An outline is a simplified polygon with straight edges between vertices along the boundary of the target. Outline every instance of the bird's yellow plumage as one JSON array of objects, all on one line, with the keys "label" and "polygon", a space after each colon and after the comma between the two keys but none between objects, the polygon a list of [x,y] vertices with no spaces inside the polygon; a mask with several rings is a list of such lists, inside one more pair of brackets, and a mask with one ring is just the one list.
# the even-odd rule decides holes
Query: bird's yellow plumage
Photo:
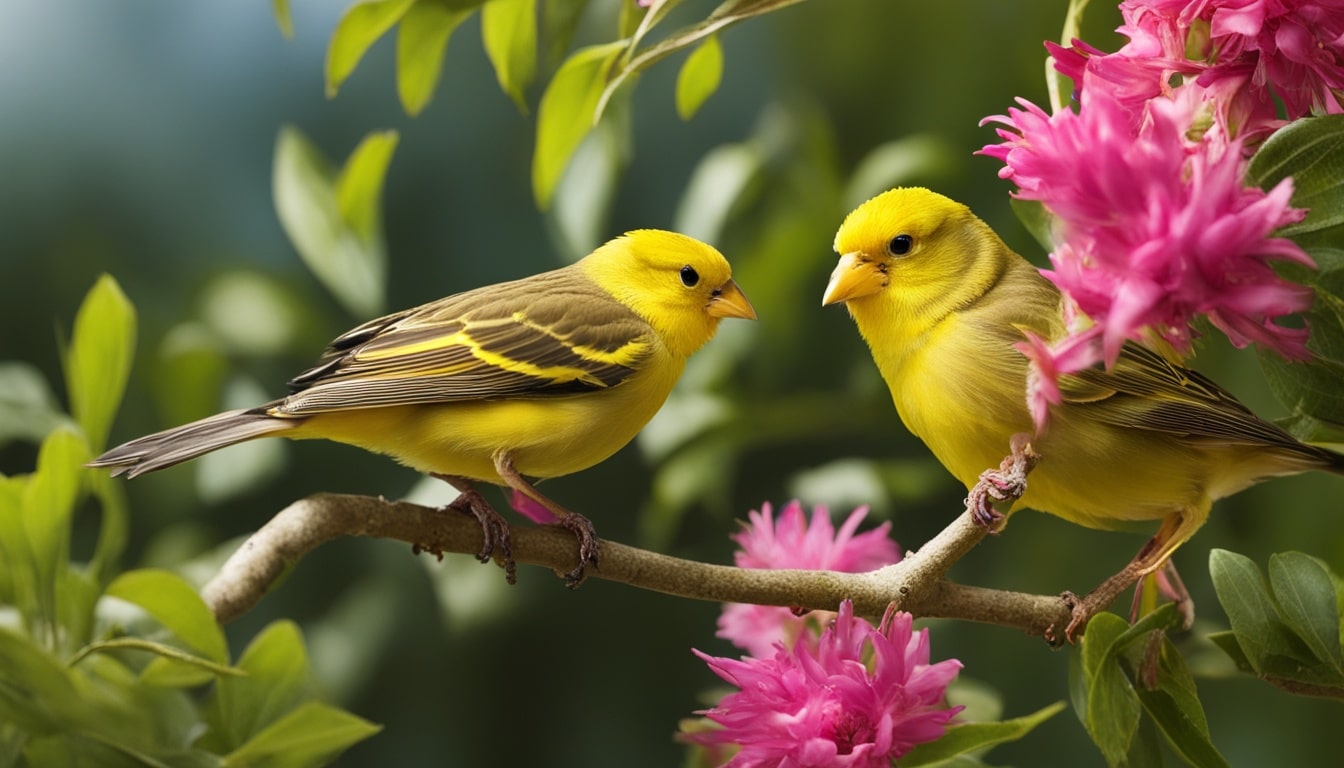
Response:
[{"label": "bird's yellow plumage", "polygon": [[[923,188],[886,191],[853,211],[838,230],[834,245],[841,258],[824,296],[824,303],[844,302],[870,348],[902,420],[952,474],[971,489],[983,471],[998,466],[1015,434],[1035,431],[1025,397],[1028,361],[1014,346],[1029,331],[1049,341],[1064,334],[1060,292],[963,205]],[[1268,477],[1321,469],[1344,473],[1344,457],[1301,442],[1259,418],[1213,382],[1137,345],[1128,345],[1111,371],[1088,370],[1060,379],[1064,402],[1052,410],[1048,428],[1031,439],[1040,459],[1020,503],[1090,527],[1113,528],[1137,521],[1161,520],[1157,536],[1130,568],[1134,577],[1158,568],[1207,518],[1212,502]]]},{"label": "bird's yellow plumage", "polygon": [[662,405],[691,354],[711,339],[723,317],[755,318],[751,305],[732,279],[729,263],[714,248],[681,234],[641,229],[609,242],[575,264],[528,278],[472,290],[365,323],[334,340],[313,368],[290,381],[290,395],[256,408],[225,413],[139,439],[110,450],[90,463],[132,476],[168,466],[233,443],[265,436],[330,439],[384,454],[422,472],[440,476],[464,490],[462,501],[485,525],[487,556],[494,536],[507,546],[507,527],[470,486],[472,480],[511,486],[552,510],[580,536],[582,560],[594,563],[597,551],[590,523],[540,494],[524,477],[548,478],[580,471],[604,460],[628,443]]}]

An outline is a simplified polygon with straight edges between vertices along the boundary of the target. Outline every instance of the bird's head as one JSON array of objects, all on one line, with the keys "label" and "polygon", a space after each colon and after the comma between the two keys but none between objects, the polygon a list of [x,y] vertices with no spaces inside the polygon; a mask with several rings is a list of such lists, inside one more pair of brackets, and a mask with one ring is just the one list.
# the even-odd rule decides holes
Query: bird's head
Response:
[{"label": "bird's head", "polygon": [[730,317],[756,319],[756,314],[748,299],[732,278],[730,264],[715,248],[688,236],[660,230],[636,230],[609,242],[585,259],[585,270],[599,285],[650,323],[674,353],[688,355],[712,338],[720,319]]},{"label": "bird's head", "polygon": [[923,188],[903,188],[887,191],[865,202],[848,215],[837,232],[834,247],[841,256],[825,292],[822,305],[845,302],[853,314],[880,308],[883,314],[932,320],[979,296],[1004,267],[997,236],[964,205]]}]

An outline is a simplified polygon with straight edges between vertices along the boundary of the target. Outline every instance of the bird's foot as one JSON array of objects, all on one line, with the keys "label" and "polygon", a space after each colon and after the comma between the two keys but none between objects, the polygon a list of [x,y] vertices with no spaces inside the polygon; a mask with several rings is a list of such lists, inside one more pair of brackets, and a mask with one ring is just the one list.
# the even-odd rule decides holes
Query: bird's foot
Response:
[{"label": "bird's foot", "polygon": [[593,524],[587,517],[564,509],[565,514],[559,516],[558,525],[573,533],[578,541],[578,565],[564,576],[567,587],[576,588],[586,579],[587,566],[598,567],[599,559],[599,541]]},{"label": "bird's foot", "polygon": [[569,510],[541,493],[517,470],[509,452],[500,452],[493,457],[496,470],[508,486],[548,510],[556,519],[556,524],[573,533],[578,541],[578,565],[564,576],[566,585],[571,588],[579,586],[585,579],[587,566],[597,567],[599,558],[599,542],[592,522],[584,516]]},{"label": "bird's foot", "polygon": [[459,495],[445,506],[444,509],[472,515],[481,526],[483,540],[482,547],[476,558],[483,563],[489,562],[497,551],[506,572],[506,582],[511,585],[516,583],[516,562],[512,558],[510,528],[507,522],[470,483],[459,478],[441,475],[434,475],[449,483],[459,490]]},{"label": "bird's foot", "polygon": [[1140,558],[1136,558],[1122,570],[1104,581],[1089,593],[1081,598],[1072,592],[1065,592],[1060,595],[1071,616],[1061,638],[1052,626],[1046,634],[1046,639],[1056,646],[1061,640],[1073,645],[1092,617],[1108,608],[1118,595],[1136,583],[1143,575],[1143,565]]},{"label": "bird's foot", "polygon": [[1010,441],[1011,453],[1001,461],[999,469],[982,472],[976,485],[971,488],[965,501],[965,505],[975,523],[995,534],[1004,515],[995,508],[994,503],[1019,499],[1027,489],[1027,477],[1041,457],[1033,450],[1026,433],[1016,433]]},{"label": "bird's foot", "polygon": [[1105,607],[1095,608],[1087,604],[1086,597],[1080,597],[1072,591],[1066,591],[1060,594],[1060,598],[1070,614],[1070,619],[1063,632],[1059,633],[1053,625],[1047,630],[1045,638],[1051,645],[1057,647],[1066,642],[1071,645],[1075,643],[1079,634],[1094,615]]},{"label": "bird's foot", "polygon": [[1167,560],[1156,570],[1142,577],[1136,586],[1129,619],[1131,624],[1136,622],[1144,605],[1144,594],[1151,594],[1148,581],[1156,591],[1156,598],[1165,598],[1175,604],[1176,608],[1182,619],[1181,628],[1187,630],[1191,629],[1195,617],[1193,600],[1180,577],[1173,560]]}]

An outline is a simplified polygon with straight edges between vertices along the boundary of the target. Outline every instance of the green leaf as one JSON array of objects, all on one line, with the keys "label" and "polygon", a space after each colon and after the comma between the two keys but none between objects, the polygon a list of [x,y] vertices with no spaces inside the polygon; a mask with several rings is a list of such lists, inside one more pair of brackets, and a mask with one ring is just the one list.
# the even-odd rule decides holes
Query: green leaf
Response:
[{"label": "green leaf", "polygon": [[25,619],[25,623],[31,625],[38,610],[37,573],[33,555],[24,527],[23,498],[32,476],[6,477],[0,474],[0,600],[14,606]]},{"label": "green leaf", "polygon": [[1256,152],[1247,170],[1247,182],[1267,190],[1285,178],[1292,176],[1294,189],[1292,205],[1310,210],[1302,222],[1282,228],[1277,234],[1295,239],[1310,233],[1317,241],[1338,242],[1344,231],[1344,114],[1300,119],[1274,132]]},{"label": "green leaf", "polygon": [[470,10],[460,11],[451,9],[438,2],[417,2],[403,17],[399,27],[397,42],[397,84],[399,98],[407,114],[413,117],[421,113],[432,97],[441,73],[444,53],[453,32],[471,14]]},{"label": "green leaf", "polygon": [[1040,201],[1010,198],[1010,207],[1024,227],[1041,246],[1044,251],[1049,252],[1054,250],[1052,227],[1053,220],[1051,215]]},{"label": "green leaf", "polygon": [[652,6],[639,29],[629,43],[622,57],[621,64],[611,73],[595,107],[594,119],[599,119],[613,94],[627,81],[667,56],[690,47],[732,25],[750,18],[785,8],[803,0],[725,0],[703,21],[677,31],[634,55],[634,49],[652,24],[649,19],[666,12],[674,3]]},{"label": "green leaf", "polygon": [[1226,631],[1208,634],[1207,639],[1231,658],[1234,664],[1239,671],[1249,674],[1256,674],[1255,670],[1250,661],[1246,656],[1239,643],[1235,632]]},{"label": "green leaf", "polygon": [[704,103],[719,87],[723,71],[723,53],[717,35],[710,35],[688,56],[679,72],[676,85],[676,107],[679,117],[685,121],[689,121]]},{"label": "green leaf", "polygon": [[0,445],[16,439],[38,443],[50,432],[61,424],[69,423],[44,377],[33,364],[22,362],[0,362]]},{"label": "green leaf", "polygon": [[403,17],[416,0],[363,0],[348,8],[338,23],[329,43],[326,61],[326,93],[329,99],[336,95],[341,85],[354,70],[368,48]]},{"label": "green leaf", "polygon": [[[1142,705],[1168,742],[1189,764],[1199,766],[1227,766],[1227,762],[1212,743],[1203,709],[1192,677],[1179,653],[1164,633],[1161,633],[1157,675],[1157,687],[1151,690],[1142,685],[1134,687]],[[1136,665],[1139,660],[1131,658]]]},{"label": "green leaf", "polygon": [[1130,681],[1115,659],[1114,648],[1129,627],[1121,618],[1109,613],[1100,613],[1090,621],[1084,634],[1079,651],[1082,658],[1082,669],[1086,682],[1086,712],[1084,718],[1084,726],[1110,765],[1121,765],[1129,751],[1140,722],[1141,708],[1139,700]]},{"label": "green leaf", "polygon": [[1248,181],[1267,190],[1291,176],[1293,185],[1292,205],[1309,210],[1303,221],[1280,229],[1276,234],[1290,238],[1306,249],[1320,266],[1319,272],[1283,262],[1277,267],[1284,276],[1313,287],[1316,297],[1305,318],[1312,335],[1307,346],[1317,358],[1305,363],[1290,363],[1263,349],[1259,356],[1273,393],[1304,423],[1303,416],[1339,427],[1344,424],[1344,401],[1337,394],[1344,382],[1344,271],[1340,271],[1340,243],[1344,241],[1344,114],[1300,119],[1273,133],[1252,158],[1247,173]]},{"label": "green leaf", "polygon": [[245,744],[226,756],[227,765],[236,767],[269,764],[273,759],[284,765],[323,765],[352,745],[377,733],[381,727],[340,709],[315,701],[300,705],[259,732]]},{"label": "green leaf", "polygon": [[1269,561],[1270,582],[1280,613],[1288,624],[1320,660],[1330,667],[1344,680],[1344,660],[1341,656],[1340,637],[1340,618],[1336,600],[1335,585],[1328,570],[1316,559],[1299,552],[1287,552],[1273,555]]},{"label": "green leaf", "polygon": [[481,22],[484,47],[495,70],[498,81],[504,92],[512,98],[522,112],[527,112],[525,91],[535,77],[537,64],[537,0],[492,0],[483,5]]},{"label": "green leaf", "polygon": [[758,147],[750,142],[716,147],[705,155],[696,166],[681,198],[674,221],[676,230],[707,242],[717,242],[733,212],[753,188],[757,186],[765,165],[765,159]]},{"label": "green leaf", "polygon": [[[369,133],[357,147],[341,171],[335,183],[337,203],[341,217],[368,250],[382,254],[384,250],[379,203],[391,157],[398,143],[398,134],[394,131]],[[378,269],[379,294],[383,291],[380,285],[385,282],[384,267]]]},{"label": "green leaf", "polygon": [[325,157],[296,128],[285,126],[278,135],[273,172],[273,191],[278,216],[289,238],[305,263],[344,306],[359,317],[375,316],[382,307],[386,276],[386,262],[376,206],[388,157],[397,140],[394,133],[373,134],[363,142],[337,180],[337,174]]},{"label": "green leaf", "polygon": [[[1344,363],[1319,358],[1307,363],[1286,361],[1276,353],[1260,348],[1257,355],[1271,390],[1280,401],[1300,417],[1305,416],[1337,425],[1344,424],[1344,399],[1338,396],[1344,377]],[[1299,438],[1315,440],[1317,435],[1313,434],[1299,434]],[[1308,323],[1315,311],[1308,312]],[[1313,338],[1317,335],[1313,323]],[[1318,292],[1318,305],[1322,295]]]},{"label": "green leaf", "polygon": [[[164,334],[153,368],[152,387],[162,421],[169,424],[182,424],[218,410],[223,383],[233,367],[218,330],[206,324],[191,322],[177,325]],[[234,311],[240,297],[252,302],[261,291],[248,291],[244,297],[235,293],[219,304],[220,321],[227,319],[226,311]],[[250,330],[231,323],[231,334],[250,334]],[[272,348],[271,355],[280,351]]]},{"label": "green leaf", "polygon": [[[265,357],[283,355],[303,344],[301,336],[310,324],[311,307],[308,301],[297,298],[278,276],[261,271],[234,269],[213,275],[197,297],[197,312],[204,327],[189,323],[175,327],[159,352],[157,374],[164,375],[173,367],[171,376],[182,375],[183,379],[169,378],[166,400],[185,402],[177,412],[188,414],[185,420],[193,420],[218,409],[220,383],[234,366],[227,354]],[[183,392],[193,384],[201,385],[201,392]],[[169,408],[161,406],[167,416]]]},{"label": "green leaf", "polygon": [[[1070,0],[1065,16],[1065,20],[1059,41],[1061,45],[1071,46],[1074,40],[1083,37],[1080,30],[1084,11],[1091,0]],[[1047,57],[1045,63],[1047,88],[1052,114],[1062,111],[1066,105],[1060,94],[1065,92],[1069,79],[1055,68],[1053,60]],[[1079,83],[1076,87],[1082,87]]]},{"label": "green leaf", "polygon": [[580,49],[570,56],[553,77],[541,99],[537,120],[537,135],[532,170],[534,196],[540,208],[548,208],[553,193],[573,153],[595,124],[597,106],[609,69],[623,48],[620,41]]},{"label": "green leaf", "polygon": [[1164,763],[1161,745],[1162,738],[1150,718],[1142,718],[1124,761],[1120,764],[1121,768],[1141,767],[1146,768],[1162,766]]},{"label": "green leaf", "polygon": [[628,156],[623,150],[625,142],[621,133],[629,128],[628,121],[611,120],[614,112],[580,143],[571,162],[584,169],[583,173],[564,174],[554,194],[554,203],[547,213],[555,227],[558,244],[567,260],[574,261],[585,255],[602,243],[609,235],[608,215]]},{"label": "green leaf", "polygon": [[879,145],[861,159],[845,185],[844,200],[846,208],[851,209],[883,191],[908,183],[915,178],[936,176],[950,172],[960,162],[947,140],[933,134],[915,134]]},{"label": "green leaf", "polygon": [[273,4],[273,13],[275,17],[277,25],[284,37],[291,40],[294,36],[294,29],[292,15],[290,5],[288,0],[272,0]]},{"label": "green leaf", "polygon": [[56,732],[68,721],[79,717],[85,709],[83,696],[74,676],[48,653],[25,637],[0,626],[0,698],[0,723],[12,723],[33,735]]},{"label": "green leaf", "polygon": [[985,749],[994,745],[1021,739],[1046,720],[1052,717],[1065,707],[1064,702],[1057,702],[1026,716],[999,722],[968,723],[950,726],[945,735],[936,741],[918,745],[899,761],[901,768],[910,768],[933,765],[956,757]]},{"label": "green leaf", "polygon": [[223,633],[211,612],[193,588],[181,577],[168,571],[156,569],[141,569],[124,573],[108,585],[106,594],[139,606],[167,629],[187,647],[209,660],[221,664],[228,664],[228,649]]},{"label": "green leaf", "polygon": [[1264,674],[1273,657],[1292,658],[1298,653],[1289,628],[1279,620],[1277,611],[1259,571],[1247,557],[1221,549],[1213,549],[1210,554],[1210,574],[1219,600],[1228,616],[1233,631],[1245,657],[1258,674]]},{"label": "green leaf", "polygon": [[216,685],[210,713],[218,751],[233,751],[248,743],[272,724],[311,699],[314,694],[308,660],[301,633],[297,625],[289,621],[278,621],[269,625],[254,638],[235,666],[247,673],[245,677],[221,678]]},{"label": "green leaf", "polygon": [[84,431],[90,447],[100,450],[105,446],[110,427],[126,385],[135,349],[136,319],[134,308],[113,278],[103,274],[88,293],[76,316],[70,348],[66,356],[66,378],[72,413]]},{"label": "green leaf", "polygon": [[48,436],[39,450],[37,469],[23,489],[22,504],[22,523],[32,555],[37,577],[36,595],[42,614],[48,622],[55,622],[58,617],[58,601],[64,597],[57,588],[58,575],[68,569],[70,524],[86,470],[81,466],[91,458],[82,436],[67,428],[59,428]]},{"label": "green leaf", "polygon": [[89,577],[100,586],[110,578],[118,568],[118,562],[125,548],[129,532],[129,509],[126,499],[124,485],[105,472],[93,472],[86,476],[93,496],[98,500],[101,517],[97,542],[87,570]]},{"label": "green leaf", "polygon": [[[577,27],[589,0],[543,0],[541,11],[541,36],[544,53],[543,59],[545,70],[553,69],[562,62],[571,45]],[[622,9],[628,8],[632,3],[622,2]]]}]

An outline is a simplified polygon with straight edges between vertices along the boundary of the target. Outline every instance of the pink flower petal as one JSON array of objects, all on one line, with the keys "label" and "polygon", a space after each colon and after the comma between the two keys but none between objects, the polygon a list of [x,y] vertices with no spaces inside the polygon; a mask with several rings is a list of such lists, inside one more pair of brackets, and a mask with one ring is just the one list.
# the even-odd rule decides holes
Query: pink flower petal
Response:
[{"label": "pink flower petal", "polygon": [[[1237,344],[1256,343],[1296,359],[1305,354],[1303,329],[1284,326],[1278,321],[1310,307],[1311,291],[1278,277],[1270,265],[1276,259],[1311,265],[1306,253],[1293,242],[1271,235],[1278,228],[1300,220],[1304,212],[1290,207],[1291,181],[1286,180],[1268,192],[1245,186],[1242,141],[1230,139],[1214,125],[1195,137],[1191,128],[1201,117],[1203,90],[1189,83],[1143,103],[1138,120],[1129,106],[1099,90],[1083,100],[1082,109],[1049,115],[1027,103],[999,118],[1001,143],[981,151],[1003,160],[1018,188],[1017,197],[1041,201],[1056,219],[1057,247],[1050,257],[1053,269],[1044,272],[1096,325],[1070,334],[1091,339],[1100,331],[1104,361],[1112,366],[1125,342],[1157,334],[1181,352],[1189,351],[1191,322],[1200,314],[1208,317]],[[1051,404],[1058,402],[1057,375],[1076,369],[1060,365],[1063,340],[1029,340],[1018,347],[1031,360],[1027,402],[1040,429]],[[1085,354],[1074,363],[1092,364]],[[1068,348],[1082,353],[1082,343]]]},{"label": "pink flower petal", "polygon": [[833,624],[823,632],[815,644],[799,644],[788,652],[779,645],[770,657],[750,657],[738,661],[713,657],[694,651],[719,677],[741,689],[724,697],[717,706],[702,713],[721,728],[684,734],[686,740],[707,746],[736,743],[740,748],[727,766],[854,766],[858,768],[885,768],[916,745],[940,738],[961,707],[946,707],[944,700],[946,688],[962,666],[956,659],[929,664],[928,630],[913,632],[911,615],[892,611],[877,628],[853,614],[852,603],[843,602]]},{"label": "pink flower petal", "polygon": [[[837,532],[825,507],[815,507],[810,521],[797,500],[791,502],[775,517],[769,504],[763,504],[761,510],[748,512],[749,524],[731,538],[741,547],[734,555],[735,564],[745,568],[787,568],[857,572],[873,570],[900,560],[899,548],[890,537],[890,522],[885,522],[869,531],[855,533],[868,511],[866,506],[853,510]],[[717,635],[756,656],[763,656],[779,642],[790,647],[807,633],[807,627],[817,621],[817,616],[799,616],[784,607],[727,604],[719,617]]]}]

